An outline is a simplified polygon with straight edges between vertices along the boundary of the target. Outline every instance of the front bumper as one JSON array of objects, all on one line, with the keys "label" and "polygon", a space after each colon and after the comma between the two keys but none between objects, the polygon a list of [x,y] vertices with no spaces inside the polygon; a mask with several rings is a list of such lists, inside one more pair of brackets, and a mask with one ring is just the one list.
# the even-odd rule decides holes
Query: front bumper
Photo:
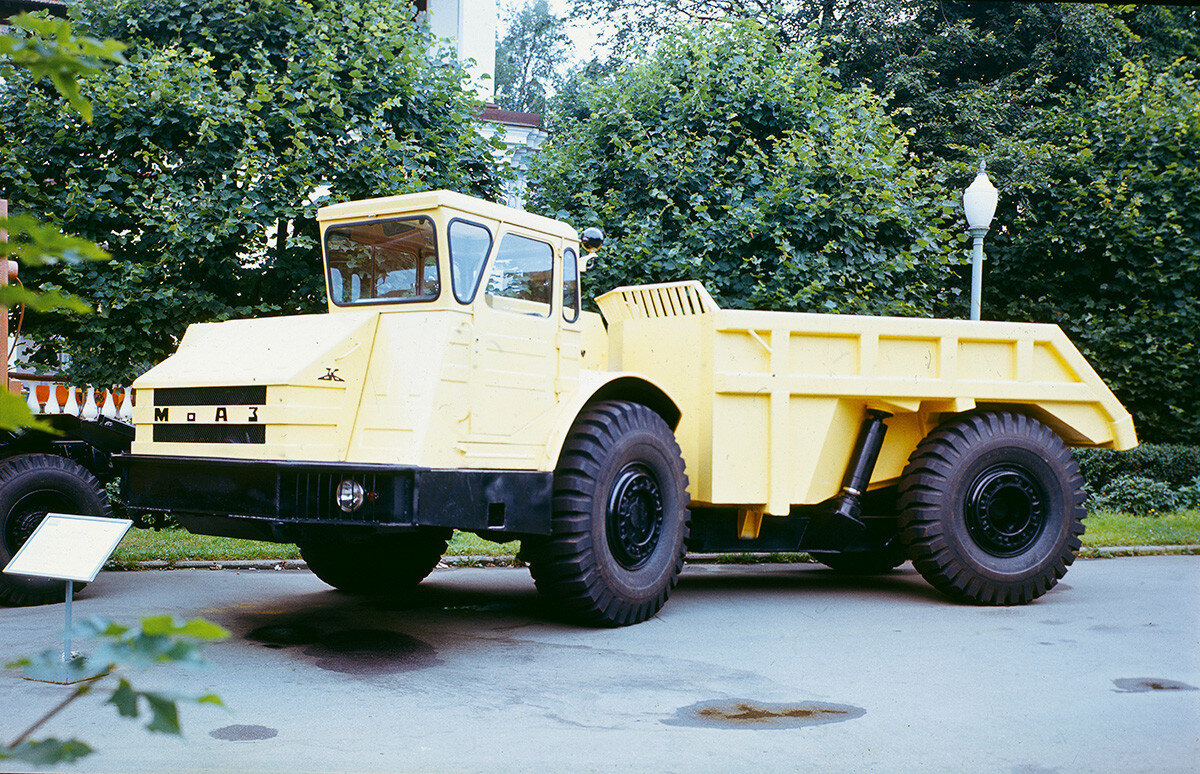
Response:
[{"label": "front bumper", "polygon": [[[122,496],[132,514],[169,514],[194,533],[294,543],[314,532],[343,531],[400,531],[423,527],[450,528],[501,535],[546,535],[550,533],[552,473],[535,471],[473,470],[444,470],[394,465],[305,462],[126,454],[114,456],[114,464],[122,469]],[[358,482],[367,493],[363,506],[349,513],[342,510],[335,501],[338,484],[348,479]]]}]

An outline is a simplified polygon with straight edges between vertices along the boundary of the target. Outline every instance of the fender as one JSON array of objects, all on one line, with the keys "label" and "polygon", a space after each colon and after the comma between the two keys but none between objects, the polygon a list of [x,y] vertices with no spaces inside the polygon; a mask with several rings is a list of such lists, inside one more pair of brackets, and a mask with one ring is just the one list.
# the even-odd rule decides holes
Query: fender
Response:
[{"label": "fender", "polygon": [[538,469],[554,471],[563,445],[572,425],[587,404],[594,401],[615,399],[635,401],[646,405],[660,415],[673,431],[678,426],[682,413],[677,403],[662,386],[644,375],[632,372],[606,372],[584,371],[579,375],[579,386],[560,401],[558,408],[559,415],[549,436]]}]

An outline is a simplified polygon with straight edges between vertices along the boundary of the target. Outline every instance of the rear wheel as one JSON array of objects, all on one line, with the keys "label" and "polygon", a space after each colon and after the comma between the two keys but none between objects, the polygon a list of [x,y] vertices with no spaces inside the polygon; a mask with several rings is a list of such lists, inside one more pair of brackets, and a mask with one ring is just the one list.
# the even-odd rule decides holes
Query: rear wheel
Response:
[{"label": "rear wheel", "polygon": [[438,529],[399,535],[383,535],[359,542],[340,540],[309,541],[299,545],[301,555],[312,572],[324,582],[344,592],[355,594],[386,594],[406,591],[417,585],[432,572],[445,552],[450,534],[449,530]]},{"label": "rear wheel", "polygon": [[[29,454],[11,458],[0,463],[0,568],[5,567],[49,512],[110,517],[111,511],[106,494],[97,479],[83,467],[68,458],[49,454]],[[37,605],[64,601],[65,588],[64,581],[0,573],[0,604],[14,606]],[[86,584],[76,582],[74,591],[82,589]]]},{"label": "rear wheel", "polygon": [[630,625],[650,618],[663,606],[681,571],[689,522],[687,484],[681,452],[669,426],[658,414],[642,404],[622,401],[605,401],[587,407],[577,419],[562,450],[554,480],[552,536],[524,542],[530,569],[540,592],[564,605],[571,614],[585,622],[610,626]]},{"label": "rear wheel", "polygon": [[985,604],[1007,605],[1028,603],[1055,586],[1079,550],[1085,515],[1083,481],[1071,452],[1051,429],[1031,418],[1010,412],[986,412],[955,420],[933,431],[911,456],[900,485],[901,536],[917,570],[934,586],[956,600]]}]

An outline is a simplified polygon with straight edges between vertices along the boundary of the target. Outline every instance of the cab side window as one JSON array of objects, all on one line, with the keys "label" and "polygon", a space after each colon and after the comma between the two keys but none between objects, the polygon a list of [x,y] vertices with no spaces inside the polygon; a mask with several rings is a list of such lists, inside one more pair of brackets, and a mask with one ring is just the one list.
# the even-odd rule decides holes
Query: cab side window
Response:
[{"label": "cab side window", "polygon": [[548,317],[551,311],[553,251],[548,243],[511,233],[504,235],[496,252],[485,293],[485,301],[492,308],[525,314]]},{"label": "cab side window", "polygon": [[563,317],[566,322],[574,322],[578,319],[580,310],[580,288],[577,257],[573,248],[567,248],[563,254]]},{"label": "cab side window", "polygon": [[492,236],[488,229],[480,225],[456,219],[451,222],[448,231],[451,262],[452,285],[456,299],[463,304],[469,304],[474,299],[482,270],[493,241]]}]

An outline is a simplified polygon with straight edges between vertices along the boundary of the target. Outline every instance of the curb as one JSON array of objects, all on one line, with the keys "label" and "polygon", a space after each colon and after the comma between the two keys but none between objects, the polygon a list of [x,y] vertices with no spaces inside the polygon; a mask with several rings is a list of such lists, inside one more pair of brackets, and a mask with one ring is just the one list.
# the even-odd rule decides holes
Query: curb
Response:
[{"label": "curb", "polygon": [[[130,571],[192,569],[266,571],[307,570],[307,564],[301,559],[263,559],[259,560],[210,560],[206,561],[186,560],[177,561],[157,560],[129,562],[109,562],[103,568],[108,571],[123,570]],[[792,553],[689,554],[684,561],[688,564],[757,564],[810,563],[815,562],[806,554]],[[1102,559],[1141,556],[1186,555],[1200,555],[1200,545],[1166,545],[1168,546],[1086,547],[1079,552],[1078,559]],[[459,567],[519,567],[525,564],[514,555],[463,555],[443,557],[437,566],[438,570]]]}]

